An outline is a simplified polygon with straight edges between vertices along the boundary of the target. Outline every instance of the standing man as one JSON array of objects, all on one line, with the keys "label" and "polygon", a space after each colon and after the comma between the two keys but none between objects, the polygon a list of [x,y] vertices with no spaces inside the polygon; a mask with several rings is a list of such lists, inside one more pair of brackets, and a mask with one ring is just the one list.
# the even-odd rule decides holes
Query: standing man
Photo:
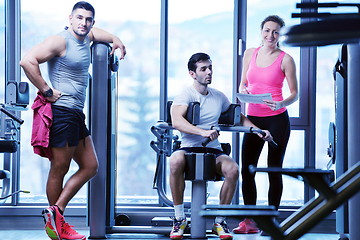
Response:
[{"label": "standing man", "polygon": [[[126,53],[125,47],[119,38],[101,29],[93,28],[95,13],[93,6],[86,2],[82,1],[75,4],[69,17],[69,27],[57,35],[49,37],[39,44],[33,47],[21,60],[20,64],[29,80],[38,88],[39,92],[51,105],[53,117],[50,132],[49,146],[51,151],[51,163],[46,188],[46,192],[50,207],[42,211],[45,222],[45,231],[52,240],[73,239],[87,239],[84,235],[79,234],[64,220],[63,213],[68,203],[83,185],[96,175],[98,167],[98,161],[90,134],[85,124],[85,116],[83,112],[85,98],[89,77],[88,70],[90,63],[90,42],[95,41],[112,43],[112,55],[118,47],[121,51],[121,59],[123,59]],[[64,177],[68,171],[72,158],[78,165],[80,169],[63,185]],[[49,86],[40,73],[39,64],[48,62],[48,69],[51,86]]]},{"label": "standing man", "polygon": [[[181,132],[181,148],[174,152],[170,158],[170,186],[173,200],[175,215],[172,230],[170,234],[170,239],[182,239],[184,231],[187,225],[184,210],[183,198],[185,186],[184,178],[185,160],[185,153],[190,151],[194,152],[203,150],[201,145],[205,138],[209,138],[212,140],[207,146],[207,151],[216,155],[216,169],[225,179],[220,192],[220,204],[230,204],[232,200],[238,180],[239,172],[237,163],[222,151],[221,145],[218,139],[219,134],[217,130],[211,130],[211,126],[217,126],[220,115],[228,109],[231,104],[227,97],[221,92],[208,86],[212,81],[212,72],[213,74],[212,62],[209,56],[204,53],[196,53],[189,58],[188,66],[189,74],[194,80],[192,85],[187,88],[179,95],[174,99],[171,110],[172,126]],[[185,117],[190,102],[200,102],[200,123],[195,126],[189,123]],[[232,239],[224,217],[218,216],[215,220],[213,230],[221,239]],[[243,114],[241,120],[242,126],[258,128],[247,119]],[[272,137],[269,132],[265,130],[266,136],[258,135],[265,140],[271,141]]]}]

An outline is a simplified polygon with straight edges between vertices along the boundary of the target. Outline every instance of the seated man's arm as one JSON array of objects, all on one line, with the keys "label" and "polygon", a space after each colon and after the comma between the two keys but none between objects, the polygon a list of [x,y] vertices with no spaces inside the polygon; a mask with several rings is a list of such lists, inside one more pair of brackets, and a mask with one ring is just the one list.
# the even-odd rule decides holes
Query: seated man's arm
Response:
[{"label": "seated man's arm", "polygon": [[212,140],[216,139],[219,135],[218,131],[216,130],[205,130],[195,126],[188,122],[185,117],[187,112],[188,106],[184,105],[172,105],[171,110],[172,125],[173,127],[181,132],[190,134],[199,135],[204,137],[208,137]]}]

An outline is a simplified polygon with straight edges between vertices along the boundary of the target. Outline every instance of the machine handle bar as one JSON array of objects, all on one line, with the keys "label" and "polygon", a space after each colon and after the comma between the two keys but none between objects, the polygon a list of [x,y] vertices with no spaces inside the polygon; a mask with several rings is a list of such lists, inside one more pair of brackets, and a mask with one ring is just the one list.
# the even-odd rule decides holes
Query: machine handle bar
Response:
[{"label": "machine handle bar", "polygon": [[1,112],[5,113],[5,114],[20,124],[23,124],[24,122],[25,121],[21,119],[16,116],[7,110],[2,106],[0,108]]},{"label": "machine handle bar", "polygon": [[[259,133],[263,136],[267,135],[266,134],[263,130],[259,129],[258,129],[251,127],[250,129],[251,133]],[[272,141],[269,141],[269,143],[271,147],[276,148],[278,147],[278,145],[274,140],[270,140]]]},{"label": "machine handle bar", "polygon": [[[249,127],[237,126],[233,129],[238,132],[253,133],[259,133],[264,136],[267,134],[262,130],[251,127]],[[211,141],[210,137],[208,137],[202,142],[202,146],[204,147]],[[269,142],[270,146],[274,148],[278,147],[277,143],[273,140],[272,140],[270,141]],[[219,131],[223,128],[221,127],[216,127],[212,126],[211,129],[215,129],[218,131]],[[228,127],[231,128],[233,127]]]}]

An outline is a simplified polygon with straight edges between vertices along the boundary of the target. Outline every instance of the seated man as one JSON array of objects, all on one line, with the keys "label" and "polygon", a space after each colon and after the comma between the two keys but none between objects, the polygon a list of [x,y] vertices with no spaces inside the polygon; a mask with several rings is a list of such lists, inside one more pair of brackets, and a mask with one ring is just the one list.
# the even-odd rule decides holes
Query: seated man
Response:
[{"label": "seated man", "polygon": [[[220,142],[218,140],[219,132],[216,130],[211,130],[211,126],[217,126],[220,115],[228,109],[231,104],[227,97],[221,92],[215,89],[208,87],[212,80],[212,62],[209,56],[204,53],[196,53],[189,59],[188,66],[189,74],[194,80],[192,85],[187,88],[178,96],[174,100],[171,109],[172,126],[181,132],[182,139],[181,148],[174,152],[170,158],[170,186],[174,205],[175,215],[172,230],[170,234],[170,239],[182,239],[183,234],[187,224],[184,211],[183,197],[185,186],[184,178],[185,158],[185,153],[191,151],[193,147],[202,147],[201,143],[208,137],[212,140],[207,146],[207,152],[215,153],[216,159],[216,171],[225,178],[220,193],[220,204],[229,204],[231,203],[238,180],[239,172],[237,163],[231,158],[223,153]],[[190,102],[200,102],[200,120],[199,125],[195,126],[189,123],[185,118],[188,106]],[[213,230],[221,239],[232,239],[224,217],[218,216],[215,220]],[[241,119],[242,126],[258,128],[242,114]],[[272,137],[269,131],[265,130],[266,136],[258,135],[266,141],[271,141]]]}]

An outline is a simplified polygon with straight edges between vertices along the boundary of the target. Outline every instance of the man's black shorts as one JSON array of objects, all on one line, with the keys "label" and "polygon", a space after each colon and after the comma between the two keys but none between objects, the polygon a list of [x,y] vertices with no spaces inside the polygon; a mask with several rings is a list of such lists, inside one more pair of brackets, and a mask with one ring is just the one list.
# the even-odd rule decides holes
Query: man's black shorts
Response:
[{"label": "man's black shorts", "polygon": [[85,121],[85,116],[83,112],[79,110],[69,108],[60,106],[52,106],[53,117],[53,121],[52,125],[50,129],[50,147],[65,147],[66,145],[70,146],[77,146],[80,140],[90,135],[90,133],[86,126]]}]

